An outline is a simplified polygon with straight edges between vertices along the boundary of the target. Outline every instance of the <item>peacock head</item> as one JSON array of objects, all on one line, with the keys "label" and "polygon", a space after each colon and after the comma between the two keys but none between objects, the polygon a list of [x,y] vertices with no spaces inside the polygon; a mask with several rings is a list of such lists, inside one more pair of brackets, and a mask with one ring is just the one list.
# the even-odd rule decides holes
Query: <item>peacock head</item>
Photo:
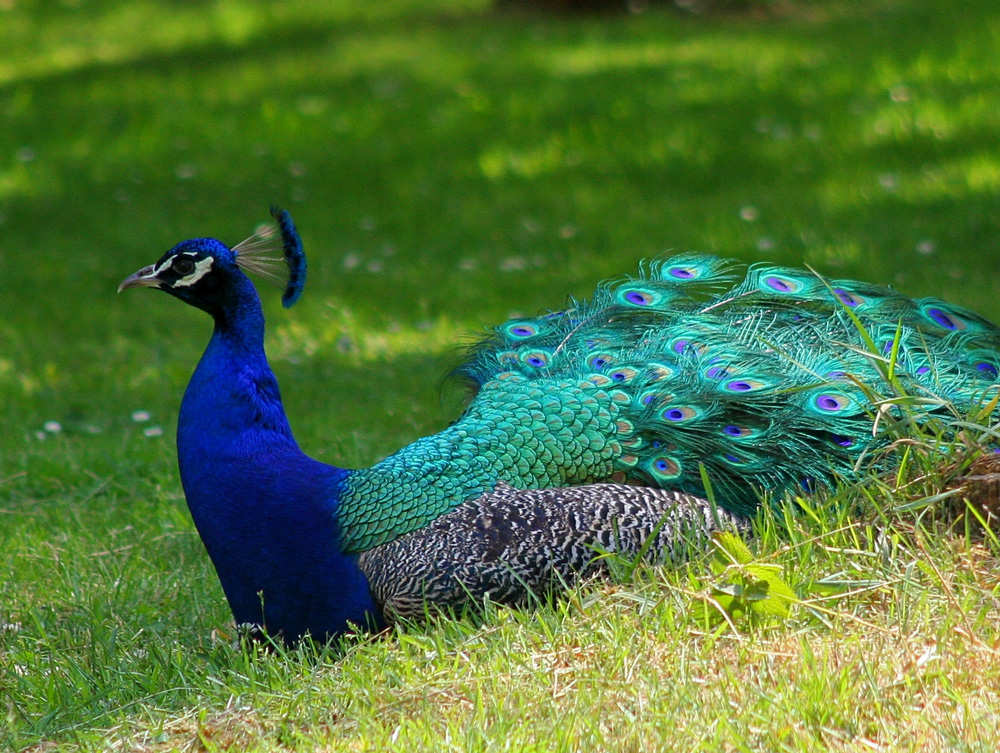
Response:
[{"label": "peacock head", "polygon": [[178,244],[152,265],[142,268],[122,281],[118,292],[131,287],[150,287],[160,289],[188,303],[211,313],[226,306],[233,291],[244,277],[242,270],[252,272],[284,288],[282,302],[286,308],[294,304],[301,294],[306,279],[306,261],[300,238],[288,212],[272,207],[273,223],[262,226],[250,238],[231,248],[217,240],[209,238],[191,239]]}]

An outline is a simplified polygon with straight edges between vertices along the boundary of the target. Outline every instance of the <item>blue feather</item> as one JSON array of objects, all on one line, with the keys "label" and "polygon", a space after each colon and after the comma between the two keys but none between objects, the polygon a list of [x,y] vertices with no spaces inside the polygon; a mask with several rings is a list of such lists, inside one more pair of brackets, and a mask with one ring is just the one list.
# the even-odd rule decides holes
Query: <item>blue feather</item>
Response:
[{"label": "blue feather", "polygon": [[286,288],[282,296],[282,303],[285,308],[290,308],[301,296],[306,281],[307,265],[300,237],[288,212],[272,205],[271,212],[279,227],[283,243],[284,258],[289,269],[289,277]]}]

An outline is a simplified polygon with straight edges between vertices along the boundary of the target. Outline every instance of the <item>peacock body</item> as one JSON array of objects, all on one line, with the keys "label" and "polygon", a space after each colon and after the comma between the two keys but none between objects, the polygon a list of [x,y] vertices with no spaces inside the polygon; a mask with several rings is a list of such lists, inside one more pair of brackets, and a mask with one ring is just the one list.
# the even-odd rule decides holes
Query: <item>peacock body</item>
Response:
[{"label": "peacock body", "polygon": [[[430,606],[458,607],[487,595],[516,604],[541,585],[598,567],[595,552],[604,549],[636,554],[645,538],[655,533],[654,555],[669,556],[681,541],[740,523],[759,503],[762,494],[828,482],[836,473],[851,478],[865,452],[873,459],[889,439],[873,429],[876,397],[900,388],[928,400],[928,421],[946,400],[964,412],[987,402],[1000,365],[1000,331],[974,313],[932,299],[912,300],[877,286],[847,281],[825,281],[812,273],[766,265],[743,268],[713,257],[686,255],[644,266],[637,277],[602,284],[589,302],[571,302],[567,310],[506,322],[474,348],[461,371],[477,389],[463,415],[443,432],[416,441],[368,469],[345,470],[311,460],[295,444],[263,346],[264,322],[258,295],[243,269],[273,276],[275,235],[253,238],[231,249],[213,238],[186,241],[121,284],[159,288],[211,314],[215,330],[184,394],[178,426],[178,459],[185,496],[238,623],[260,624],[287,637],[337,634],[351,624],[376,626]],[[304,284],[305,260],[291,219],[276,213],[290,278],[283,301],[291,306]],[[701,500],[703,469],[723,510],[717,511]]]}]

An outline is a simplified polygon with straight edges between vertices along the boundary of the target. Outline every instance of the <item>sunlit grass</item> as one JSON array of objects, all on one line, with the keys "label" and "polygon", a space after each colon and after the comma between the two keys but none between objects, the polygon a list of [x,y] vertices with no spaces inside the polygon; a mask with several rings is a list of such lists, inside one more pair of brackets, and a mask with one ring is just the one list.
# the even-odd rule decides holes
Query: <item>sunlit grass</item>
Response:
[{"label": "sunlit grass", "polygon": [[358,2],[154,2],[0,2],[0,618],[0,745],[18,749],[42,742],[93,750],[455,749],[620,750],[997,750],[995,541],[914,524],[920,500],[934,499],[958,472],[921,459],[897,486],[882,480],[787,519],[765,515],[754,546],[762,560],[777,564],[804,602],[784,624],[715,636],[691,620],[690,604],[715,576],[703,560],[676,572],[644,572],[616,586],[587,586],[545,608],[411,628],[324,654],[245,655],[228,643],[229,611],[188,516],[176,475],[173,441],[179,397],[210,330],[204,315],[154,292],[113,293],[120,280],[183,238],[210,234],[232,244],[247,236],[275,202],[292,210],[311,261],[304,301],[287,313],[265,288],[269,349],[296,435],[311,455],[349,467],[363,465],[443,426],[457,414],[460,391],[438,389],[468,334],[509,316],[553,308],[671,248],[814,266],[826,275],[889,283],[911,295],[938,295],[1000,320],[996,131],[1000,100],[1000,15],[989,0],[952,7],[926,0],[803,3],[771,17],[682,15],[659,7],[639,16],[569,17],[494,12],[481,0]]},{"label": "sunlit grass", "polygon": [[317,3],[305,1],[277,2],[246,0],[215,0],[205,3],[172,3],[159,0],[141,0],[137,2],[69,2],[45,4],[28,0],[13,0],[0,9],[0,43],[8,50],[18,49],[21,53],[0,59],[0,84],[64,74],[90,67],[119,66],[198,48],[248,49],[251,45],[266,45],[269,38],[308,29],[310,25],[323,26],[342,23],[371,24],[429,12],[444,16],[478,10],[486,4],[459,0],[436,0],[432,3],[397,0],[368,4],[340,1]]},{"label": "sunlit grass", "polygon": [[[757,547],[766,562],[779,564],[804,601],[789,621],[756,630],[705,632],[691,616],[691,595],[705,586],[705,564],[696,560],[689,571],[640,571],[624,585],[579,588],[551,607],[523,612],[491,611],[479,622],[455,621],[405,628],[378,640],[349,641],[344,652],[240,652],[202,628],[170,628],[175,610],[198,609],[192,623],[225,610],[216,598],[191,602],[185,586],[206,573],[197,563],[197,542],[168,524],[158,536],[111,555],[112,546],[93,551],[85,569],[57,568],[48,589],[65,590],[66,614],[24,610],[25,623],[6,626],[8,685],[20,705],[44,692],[58,728],[84,713],[102,730],[74,726],[72,737],[86,748],[285,750],[329,746],[335,749],[491,749],[503,743],[516,749],[575,750],[674,748],[709,751],[724,749],[850,750],[886,746],[909,750],[989,750],[997,744],[997,626],[995,560],[986,547],[959,538],[934,540],[913,531],[804,517],[761,520]],[[142,543],[166,548],[176,562],[158,579],[133,577],[155,563],[143,562]],[[140,633],[126,629],[139,619],[145,627]],[[61,646],[57,662],[45,647]]]}]

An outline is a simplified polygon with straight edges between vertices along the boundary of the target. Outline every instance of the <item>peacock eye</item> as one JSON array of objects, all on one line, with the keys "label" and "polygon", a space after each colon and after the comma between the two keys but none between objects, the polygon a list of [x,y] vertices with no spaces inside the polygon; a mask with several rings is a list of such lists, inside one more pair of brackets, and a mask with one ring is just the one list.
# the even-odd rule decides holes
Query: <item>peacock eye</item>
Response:
[{"label": "peacock eye", "polygon": [[183,277],[188,275],[195,271],[195,265],[194,261],[186,257],[179,257],[174,260],[171,266],[174,272]]}]

